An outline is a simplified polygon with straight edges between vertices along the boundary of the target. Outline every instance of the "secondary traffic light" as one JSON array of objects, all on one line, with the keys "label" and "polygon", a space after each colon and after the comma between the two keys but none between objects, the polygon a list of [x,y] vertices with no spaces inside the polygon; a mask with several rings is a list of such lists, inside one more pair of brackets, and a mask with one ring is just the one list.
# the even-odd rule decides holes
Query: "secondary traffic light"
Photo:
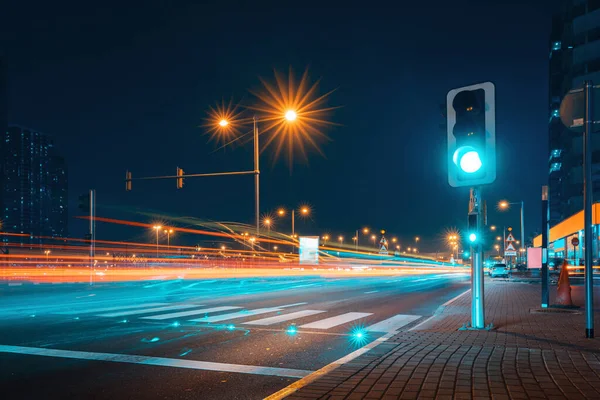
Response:
[{"label": "secondary traffic light", "polygon": [[131,191],[132,187],[132,181],[131,183],[132,175],[130,171],[126,171],[126,191]]},{"label": "secondary traffic light", "polygon": [[478,219],[478,215],[474,213],[468,215],[468,226],[467,230],[468,234],[467,237],[470,243],[473,244],[477,243],[480,240],[479,235]]},{"label": "secondary traffic light", "polygon": [[492,183],[496,177],[495,130],[495,92],[494,85],[490,82],[450,90],[447,95],[447,126],[448,148],[448,180],[450,185],[454,187],[473,186]]},{"label": "secondary traffic light", "polygon": [[184,172],[182,168],[177,167],[177,174],[178,178],[176,178],[177,183],[177,189],[181,189],[183,186],[183,179]]}]

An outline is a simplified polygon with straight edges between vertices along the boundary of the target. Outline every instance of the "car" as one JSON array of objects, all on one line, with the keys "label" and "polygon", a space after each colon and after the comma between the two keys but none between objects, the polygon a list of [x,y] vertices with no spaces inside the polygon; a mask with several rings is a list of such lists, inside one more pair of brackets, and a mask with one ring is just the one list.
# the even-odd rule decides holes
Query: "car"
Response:
[{"label": "car", "polygon": [[491,278],[498,277],[508,277],[509,275],[509,268],[505,265],[507,264],[496,264],[490,268],[490,272],[489,273]]},{"label": "car", "polygon": [[548,264],[549,270],[554,271],[555,271],[559,270],[563,263],[564,259],[562,258],[561,258],[554,257],[549,259]]}]

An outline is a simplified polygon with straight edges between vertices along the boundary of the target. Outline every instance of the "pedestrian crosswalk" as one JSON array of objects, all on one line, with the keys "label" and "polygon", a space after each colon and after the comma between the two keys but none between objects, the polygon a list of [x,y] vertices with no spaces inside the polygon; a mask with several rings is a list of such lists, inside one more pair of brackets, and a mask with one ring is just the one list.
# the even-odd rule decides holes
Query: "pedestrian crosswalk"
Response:
[{"label": "pedestrian crosswalk", "polygon": [[301,330],[318,332],[346,326],[362,326],[366,332],[393,333],[423,317],[419,315],[398,314],[379,321],[375,313],[355,311],[342,313],[319,309],[311,309],[307,302],[279,305],[270,307],[246,308],[241,305],[216,305],[208,306],[200,304],[186,303],[153,303],[81,309],[56,312],[62,315],[90,315],[103,318],[130,317],[148,321],[176,321],[178,326],[183,322],[204,324],[237,323],[241,326],[256,327],[288,327],[292,325]]}]

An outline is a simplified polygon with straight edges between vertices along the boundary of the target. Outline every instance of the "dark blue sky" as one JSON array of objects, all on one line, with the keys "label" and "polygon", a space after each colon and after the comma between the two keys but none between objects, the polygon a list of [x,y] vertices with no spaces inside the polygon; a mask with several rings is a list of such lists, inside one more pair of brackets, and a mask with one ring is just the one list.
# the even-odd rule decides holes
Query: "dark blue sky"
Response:
[{"label": "dark blue sky", "polygon": [[[525,200],[527,231],[539,229],[541,185],[547,181],[547,125],[548,39],[553,2],[539,0],[499,1],[434,0],[400,7],[332,6],[282,2],[213,2],[207,5],[184,2],[12,2],[3,19],[9,86],[9,121],[51,134],[69,161],[72,206],[81,192],[96,187],[101,205],[156,210],[182,216],[251,222],[253,217],[253,185],[251,177],[188,180],[184,189],[177,191],[174,182],[134,182],[134,192],[125,193],[122,179],[129,168],[135,176],[171,174],[178,165],[188,173],[252,168],[251,145],[214,153],[201,128],[207,107],[223,97],[248,98],[247,89],[257,86],[258,76],[271,77],[273,68],[284,71],[291,65],[300,73],[309,65],[312,78],[322,78],[321,90],[337,89],[328,104],[344,106],[332,116],[341,126],[327,130],[332,140],[323,146],[326,157],[310,152],[309,164],[297,163],[292,174],[284,161],[273,163],[267,150],[262,157],[262,211],[309,202],[314,208],[314,221],[298,228],[303,233],[342,233],[349,237],[353,230],[366,225],[393,232],[406,239],[418,234],[428,240],[439,239],[444,227],[465,225],[469,190],[451,188],[446,181],[446,134],[440,130],[439,106],[449,89],[486,80],[495,82],[497,98],[498,179],[483,192],[492,204],[500,199]],[[518,226],[518,211],[500,215],[491,207],[489,222]],[[72,221],[72,232],[80,235],[81,222]],[[99,227],[99,237],[109,235],[107,228]]]}]

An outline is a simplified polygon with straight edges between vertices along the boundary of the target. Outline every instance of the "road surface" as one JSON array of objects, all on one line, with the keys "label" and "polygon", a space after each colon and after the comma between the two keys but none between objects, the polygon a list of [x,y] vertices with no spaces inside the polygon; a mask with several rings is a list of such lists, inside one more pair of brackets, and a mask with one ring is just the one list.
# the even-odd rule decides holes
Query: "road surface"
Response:
[{"label": "road surface", "polygon": [[469,276],[460,273],[373,277],[335,277],[311,276],[232,279],[178,280],[95,284],[76,284],[0,286],[2,309],[0,316],[0,387],[5,399],[261,399],[389,333],[410,328],[432,315],[438,306],[468,289]]}]

